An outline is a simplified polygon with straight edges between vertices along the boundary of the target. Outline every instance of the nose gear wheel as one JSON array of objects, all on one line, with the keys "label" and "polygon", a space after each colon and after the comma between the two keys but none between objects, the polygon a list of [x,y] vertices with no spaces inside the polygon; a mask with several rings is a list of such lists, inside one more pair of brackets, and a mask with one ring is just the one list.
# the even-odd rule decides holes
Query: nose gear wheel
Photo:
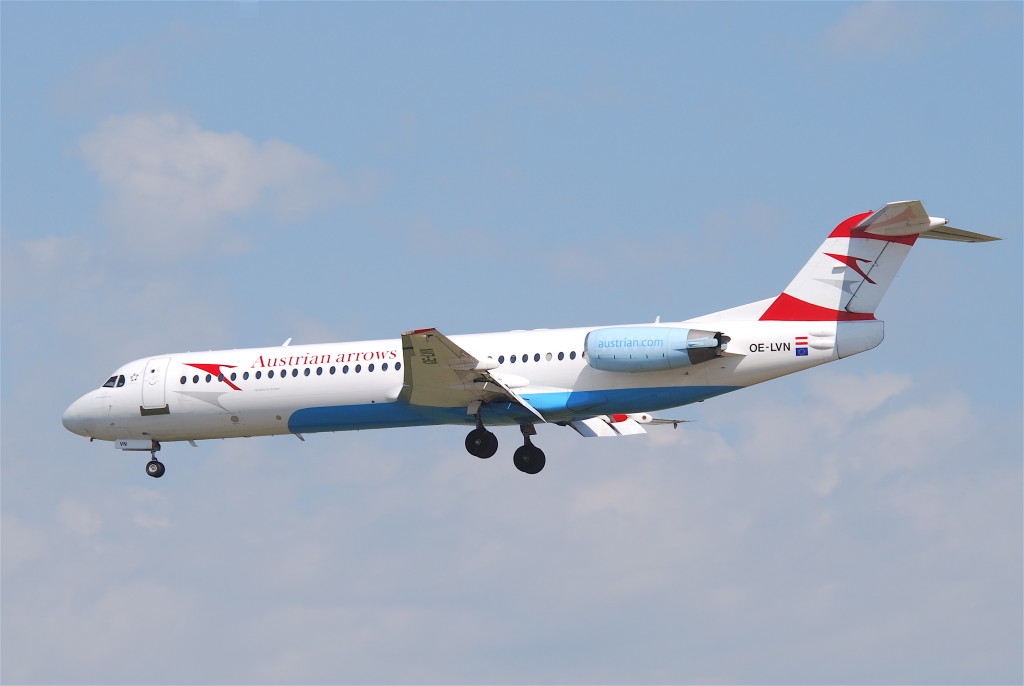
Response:
[{"label": "nose gear wheel", "polygon": [[156,478],[162,477],[165,472],[165,466],[154,458],[149,461],[146,466],[146,473],[150,476]]}]

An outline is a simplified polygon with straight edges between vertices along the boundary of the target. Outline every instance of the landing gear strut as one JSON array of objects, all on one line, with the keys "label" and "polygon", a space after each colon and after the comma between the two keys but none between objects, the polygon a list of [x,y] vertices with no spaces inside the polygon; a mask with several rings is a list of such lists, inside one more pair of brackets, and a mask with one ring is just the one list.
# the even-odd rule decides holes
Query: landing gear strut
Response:
[{"label": "landing gear strut", "polygon": [[465,444],[467,451],[471,454],[479,458],[484,459],[489,458],[494,455],[498,447],[498,441],[496,436],[485,428],[478,412],[476,416],[477,424],[477,428],[471,431],[466,437]]},{"label": "landing gear strut", "polygon": [[531,435],[535,435],[536,430],[532,424],[525,424],[520,426],[524,439],[524,445],[518,448],[514,453],[513,460],[516,468],[525,473],[530,474],[537,474],[544,468],[546,461],[545,455],[541,449],[533,445],[530,438]]},{"label": "landing gear strut", "polygon": [[162,477],[165,472],[165,466],[156,459],[156,452],[161,449],[159,442],[154,441],[151,450],[151,459],[146,466],[146,473],[150,476],[156,478]]}]

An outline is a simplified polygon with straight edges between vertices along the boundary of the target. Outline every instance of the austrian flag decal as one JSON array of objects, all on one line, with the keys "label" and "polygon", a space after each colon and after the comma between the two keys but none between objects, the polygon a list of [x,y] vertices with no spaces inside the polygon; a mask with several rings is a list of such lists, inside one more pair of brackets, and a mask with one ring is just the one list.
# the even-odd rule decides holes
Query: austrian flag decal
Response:
[{"label": "austrian flag decal", "polygon": [[795,356],[808,356],[808,336],[799,336],[795,338]]}]

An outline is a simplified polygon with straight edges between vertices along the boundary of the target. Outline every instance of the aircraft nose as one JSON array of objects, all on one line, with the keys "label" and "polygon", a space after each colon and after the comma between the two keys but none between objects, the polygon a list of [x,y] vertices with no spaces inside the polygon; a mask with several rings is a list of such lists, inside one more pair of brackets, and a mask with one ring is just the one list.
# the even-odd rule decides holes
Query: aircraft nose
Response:
[{"label": "aircraft nose", "polygon": [[87,410],[88,398],[83,396],[70,405],[64,412],[62,416],[62,424],[69,431],[81,436],[90,437],[94,421]]}]

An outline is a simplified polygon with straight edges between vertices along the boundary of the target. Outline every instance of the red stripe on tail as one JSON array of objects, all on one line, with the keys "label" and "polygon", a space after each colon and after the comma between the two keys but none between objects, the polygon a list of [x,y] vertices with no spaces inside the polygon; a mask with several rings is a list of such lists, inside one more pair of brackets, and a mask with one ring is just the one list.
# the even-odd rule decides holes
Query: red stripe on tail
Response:
[{"label": "red stripe on tail", "polygon": [[836,310],[812,304],[782,292],[759,319],[763,321],[848,321],[875,320],[874,313],[856,313]]},{"label": "red stripe on tail", "polygon": [[913,246],[918,238],[918,234],[895,236],[889,236],[871,233],[864,231],[854,231],[854,228],[875,212],[869,212],[853,216],[845,220],[838,225],[829,236],[831,238],[839,238],[844,237],[873,239]]}]

